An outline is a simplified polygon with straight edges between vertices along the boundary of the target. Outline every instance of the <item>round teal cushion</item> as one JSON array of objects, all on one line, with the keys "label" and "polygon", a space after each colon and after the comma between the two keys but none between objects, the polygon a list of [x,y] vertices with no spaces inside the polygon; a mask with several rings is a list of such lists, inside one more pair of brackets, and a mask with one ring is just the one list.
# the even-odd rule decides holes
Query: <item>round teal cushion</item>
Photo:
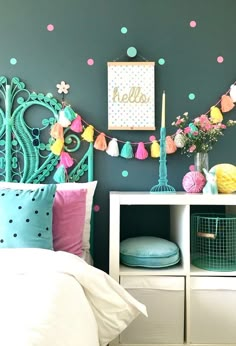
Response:
[{"label": "round teal cushion", "polygon": [[154,268],[158,268],[167,267],[175,264],[179,262],[180,258],[180,254],[179,247],[174,243],[165,239],[157,237],[147,236],[140,236],[126,239],[121,242],[120,247],[120,262],[128,266],[143,267]]}]

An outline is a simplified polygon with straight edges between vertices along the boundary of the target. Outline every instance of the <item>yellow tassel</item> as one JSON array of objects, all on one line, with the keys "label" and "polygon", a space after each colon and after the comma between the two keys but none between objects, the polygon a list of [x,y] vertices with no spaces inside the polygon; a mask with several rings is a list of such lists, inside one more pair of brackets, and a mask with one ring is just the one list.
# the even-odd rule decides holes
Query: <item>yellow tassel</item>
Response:
[{"label": "yellow tassel", "polygon": [[97,137],[94,144],[94,148],[98,150],[105,151],[107,149],[107,145],[105,135],[102,131]]},{"label": "yellow tassel", "polygon": [[84,131],[81,136],[81,137],[88,142],[93,142],[94,140],[93,135],[94,137],[94,127],[91,125],[90,124],[87,128],[86,127]]},{"label": "yellow tassel", "polygon": [[215,106],[212,106],[210,109],[210,116],[211,120],[214,124],[222,122],[223,118],[223,116],[219,108]]},{"label": "yellow tassel", "polygon": [[56,155],[60,155],[62,150],[64,146],[64,140],[60,139],[56,139],[56,141],[52,144],[51,149],[52,153],[54,153]]},{"label": "yellow tassel", "polygon": [[152,144],[151,145],[151,156],[152,158],[156,158],[160,157],[160,146],[158,142],[156,141],[158,140],[153,140]]}]

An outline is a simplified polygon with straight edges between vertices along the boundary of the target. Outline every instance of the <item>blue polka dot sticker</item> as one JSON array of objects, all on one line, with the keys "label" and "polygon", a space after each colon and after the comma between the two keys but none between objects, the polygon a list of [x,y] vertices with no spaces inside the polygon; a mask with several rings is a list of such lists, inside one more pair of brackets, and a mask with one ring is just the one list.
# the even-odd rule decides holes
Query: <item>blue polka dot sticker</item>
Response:
[{"label": "blue polka dot sticker", "polygon": [[17,63],[17,59],[15,58],[11,58],[10,61],[11,66],[12,65],[16,65]]},{"label": "blue polka dot sticker", "polygon": [[194,100],[196,96],[195,95],[194,93],[189,93],[188,97],[190,101],[191,100]]}]

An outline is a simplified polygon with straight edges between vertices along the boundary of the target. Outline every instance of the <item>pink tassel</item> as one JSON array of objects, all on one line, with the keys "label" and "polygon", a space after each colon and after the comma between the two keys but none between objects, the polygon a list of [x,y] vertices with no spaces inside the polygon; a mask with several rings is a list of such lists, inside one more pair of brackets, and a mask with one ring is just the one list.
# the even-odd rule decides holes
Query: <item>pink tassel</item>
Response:
[{"label": "pink tassel", "polygon": [[81,117],[82,116],[78,115],[77,116],[72,122],[70,127],[72,131],[76,132],[77,133],[81,133],[83,131],[83,127]]},{"label": "pink tassel", "polygon": [[148,151],[147,151],[143,142],[139,142],[138,145],[135,155],[135,158],[141,160],[143,160],[147,158],[148,156]]},{"label": "pink tassel", "polygon": [[66,168],[73,166],[74,162],[74,161],[69,154],[63,151],[62,153],[61,151],[60,158],[60,165],[62,165]]}]

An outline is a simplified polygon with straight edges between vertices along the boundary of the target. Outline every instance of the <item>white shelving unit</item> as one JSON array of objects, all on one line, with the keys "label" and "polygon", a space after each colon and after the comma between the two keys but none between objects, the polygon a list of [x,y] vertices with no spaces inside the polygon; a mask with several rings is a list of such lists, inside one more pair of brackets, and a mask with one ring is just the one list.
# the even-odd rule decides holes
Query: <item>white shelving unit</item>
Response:
[{"label": "white shelving unit", "polygon": [[[183,342],[179,343],[172,342],[152,343],[124,343],[120,337],[109,345],[138,346],[184,346],[236,346],[236,328],[233,328],[235,331],[229,330],[232,323],[236,326],[236,271],[219,272],[200,269],[191,265],[190,254],[190,232],[191,206],[224,206],[226,212],[236,213],[236,194],[220,194],[216,195],[188,194],[183,192],[169,193],[165,194],[144,192],[126,192],[112,191],[110,194],[110,237],[109,260],[109,274],[118,282],[122,283],[125,278],[137,277],[145,281],[145,278],[156,277],[179,277],[184,278],[184,303],[183,301],[184,319]],[[168,206],[170,211],[170,239],[179,245],[181,253],[181,261],[178,265],[160,270],[156,269],[134,268],[128,267],[120,264],[120,225],[121,205],[156,205],[158,210],[158,206]],[[201,293],[205,299],[203,300],[204,305],[208,293],[209,278],[213,283],[216,277],[222,286],[228,282],[227,278],[231,280],[231,294],[229,298],[224,288],[219,287],[219,291],[222,302],[217,309],[218,297],[211,310],[211,298],[208,299],[209,305],[209,317],[214,307],[214,316],[223,316],[224,323],[223,330],[223,335],[219,334],[219,338],[214,340],[221,327],[215,324],[215,332],[211,339],[211,334],[208,333],[211,327],[211,321],[206,321],[204,331],[199,323],[199,333],[196,324],[198,313],[200,318],[207,318],[207,311],[201,311]],[[196,299],[200,299],[198,304],[195,303],[196,292],[193,288],[193,284],[199,280],[203,288]],[[204,290],[204,285],[206,281],[206,290]],[[230,305],[226,302],[230,298]],[[160,312],[156,311],[157,317]],[[168,290],[166,296],[168,300]],[[170,328],[169,333],[173,333]],[[199,312],[197,307],[199,304]]]}]

